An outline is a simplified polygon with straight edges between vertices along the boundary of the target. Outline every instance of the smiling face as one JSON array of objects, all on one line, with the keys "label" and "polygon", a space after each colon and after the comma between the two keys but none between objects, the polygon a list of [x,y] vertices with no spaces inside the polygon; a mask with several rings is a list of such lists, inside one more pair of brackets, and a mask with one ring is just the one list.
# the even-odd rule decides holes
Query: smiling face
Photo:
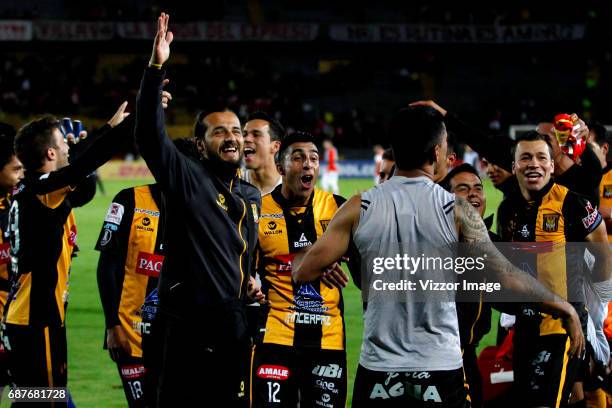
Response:
[{"label": "smiling face", "polygon": [[472,173],[468,172],[461,172],[454,175],[450,181],[450,191],[470,202],[474,208],[478,211],[481,217],[484,215],[486,208],[486,199],[482,183],[479,177]]},{"label": "smiling face", "polygon": [[203,142],[204,153],[209,159],[221,161],[236,167],[240,165],[242,158],[244,141],[239,119],[233,112],[227,111],[222,112],[214,112],[208,115],[203,119],[207,125],[207,127]]},{"label": "smiling face", "polygon": [[244,156],[246,168],[255,170],[261,168],[268,160],[272,160],[280,145],[280,141],[272,141],[270,133],[270,125],[268,121],[260,119],[254,119],[246,123],[244,130]]},{"label": "smiling face", "polygon": [[532,141],[521,141],[517,143],[513,166],[513,172],[517,177],[521,191],[526,199],[531,199],[531,194],[540,191],[547,185],[551,178],[551,175],[554,170],[554,163],[552,159],[549,147],[545,141],[541,140],[536,140]]},{"label": "smiling face", "polygon": [[282,176],[283,192],[287,194],[285,198],[295,201],[306,201],[314,190],[319,173],[319,153],[315,144],[310,142],[296,142],[289,146],[283,154],[281,161],[277,166],[279,172]]}]

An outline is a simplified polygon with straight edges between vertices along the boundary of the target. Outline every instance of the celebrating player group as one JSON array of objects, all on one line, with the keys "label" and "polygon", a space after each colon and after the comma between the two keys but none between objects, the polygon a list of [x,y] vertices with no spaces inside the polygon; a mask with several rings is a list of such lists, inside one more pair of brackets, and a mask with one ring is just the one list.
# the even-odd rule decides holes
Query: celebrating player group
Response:
[{"label": "celebrating player group", "polygon": [[[73,209],[91,202],[96,190],[96,169],[134,141],[156,182],[124,189],[114,197],[102,219],[96,248],[99,252],[97,280],[105,318],[105,346],[117,367],[129,407],[227,406],[232,407],[347,407],[349,370],[356,370],[352,407],[606,407],[610,370],[608,303],[612,298],[612,170],[609,165],[611,138],[601,124],[587,124],[575,114],[562,114],[515,139],[485,134],[433,101],[414,101],[395,113],[388,128],[389,149],[378,146],[377,186],[346,199],[338,195],[337,151],[330,140],[322,142],[307,131],[288,132],[275,117],[263,111],[251,112],[243,124],[234,112],[224,107],[197,114],[191,137],[171,140],[166,132],[165,115],[173,96],[165,89],[173,39],[168,13],[159,15],[151,56],[143,75],[133,114],[124,102],[105,126],[89,134],[48,116],[29,122],[15,134],[3,129],[0,139],[0,311],[1,315],[0,384],[15,387],[67,387],[66,315],[71,261],[78,250]],[[358,366],[347,365],[343,288],[355,284],[362,292],[364,330]],[[513,377],[500,389],[492,379],[501,371],[477,356],[478,343],[490,329],[493,308],[503,314],[497,354],[505,357]],[[504,196],[495,220],[485,217],[487,199],[481,178],[485,172]],[[485,160],[482,168],[458,161],[455,144],[466,143]],[[317,188],[321,168],[323,190]],[[51,404],[72,404],[69,398]],[[451,130],[458,140],[446,138]]]}]

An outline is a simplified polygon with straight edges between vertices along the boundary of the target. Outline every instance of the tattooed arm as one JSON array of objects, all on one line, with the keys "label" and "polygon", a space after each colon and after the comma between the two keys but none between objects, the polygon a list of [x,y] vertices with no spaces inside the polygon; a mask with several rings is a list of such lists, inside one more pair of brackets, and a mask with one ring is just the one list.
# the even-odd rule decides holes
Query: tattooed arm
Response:
[{"label": "tattooed arm", "polygon": [[456,197],[455,206],[455,220],[460,238],[468,246],[469,252],[477,251],[481,255],[485,256],[489,272],[494,274],[500,282],[503,288],[514,292],[531,300],[541,302],[541,310],[547,313],[558,315],[562,318],[571,341],[570,355],[582,355],[585,345],[580,320],[573,306],[549,290],[533,277],[517,268],[501,254],[491,241],[482,218],[470,203],[461,197]]}]

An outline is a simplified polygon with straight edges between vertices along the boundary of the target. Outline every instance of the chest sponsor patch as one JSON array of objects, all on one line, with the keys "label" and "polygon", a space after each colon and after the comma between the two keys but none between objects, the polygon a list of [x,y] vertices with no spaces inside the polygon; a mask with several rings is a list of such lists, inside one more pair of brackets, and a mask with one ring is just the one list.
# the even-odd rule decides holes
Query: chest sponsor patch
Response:
[{"label": "chest sponsor patch", "polygon": [[136,266],[136,273],[146,275],[152,277],[158,277],[162,269],[165,256],[162,255],[146,253],[141,251],[138,254]]},{"label": "chest sponsor patch", "polygon": [[2,265],[7,264],[11,262],[10,255],[10,245],[7,241],[7,243],[4,243],[0,244],[0,265]]},{"label": "chest sponsor patch", "polygon": [[278,255],[273,258],[276,260],[276,266],[277,266],[276,270],[277,274],[282,275],[291,275],[292,269],[292,262],[295,257],[295,254],[288,254],[284,255]]},{"label": "chest sponsor patch", "polygon": [[546,232],[556,232],[558,231],[559,223],[559,218],[560,218],[559,214],[543,214],[543,230]]},{"label": "chest sponsor patch", "polygon": [[109,208],[105,217],[105,222],[111,222],[118,225],[120,224],[124,213],[124,206],[118,203],[112,202],[109,207]]}]

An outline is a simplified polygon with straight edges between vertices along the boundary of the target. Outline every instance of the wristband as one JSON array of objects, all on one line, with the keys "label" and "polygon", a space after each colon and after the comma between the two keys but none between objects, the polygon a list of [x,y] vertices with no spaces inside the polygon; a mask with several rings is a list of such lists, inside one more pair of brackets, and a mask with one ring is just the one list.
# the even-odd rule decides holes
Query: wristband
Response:
[{"label": "wristband", "polygon": [[159,70],[162,68],[162,64],[158,64],[150,62],[149,62],[148,66],[151,67],[153,67]]}]

